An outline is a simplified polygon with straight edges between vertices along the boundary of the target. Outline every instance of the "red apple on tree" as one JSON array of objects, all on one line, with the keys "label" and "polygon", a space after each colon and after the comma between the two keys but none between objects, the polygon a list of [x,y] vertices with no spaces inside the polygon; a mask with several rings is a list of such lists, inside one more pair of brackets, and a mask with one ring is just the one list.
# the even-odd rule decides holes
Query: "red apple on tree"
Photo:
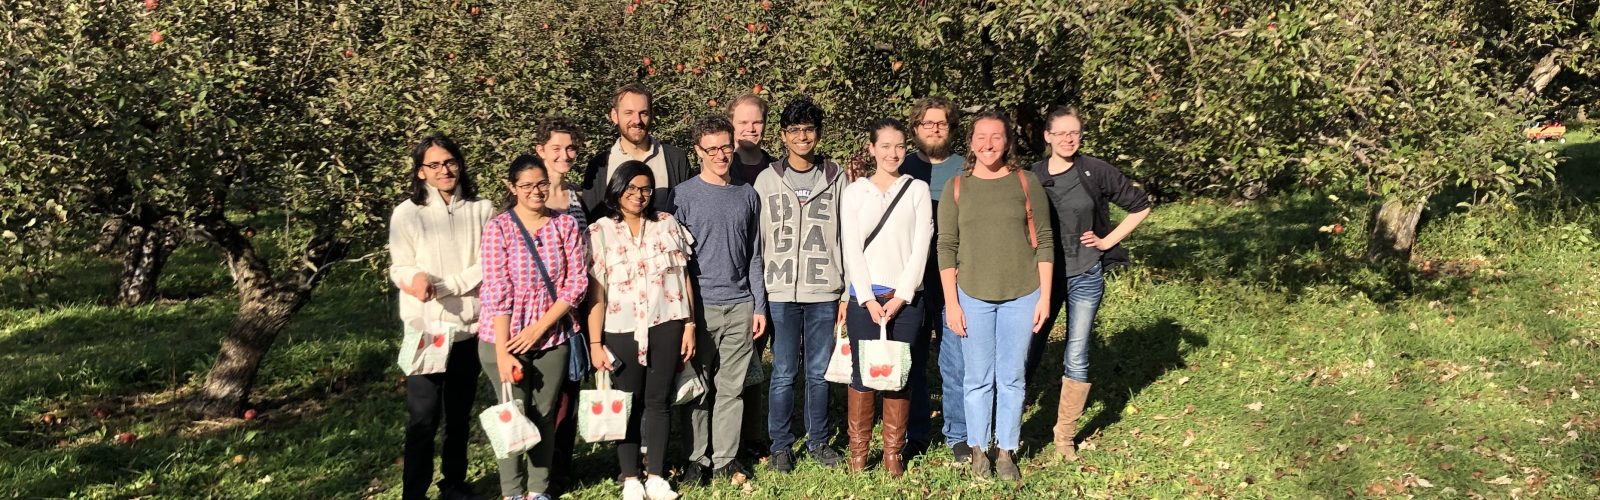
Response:
[{"label": "red apple on tree", "polygon": [[1342,234],[1345,230],[1343,225],[1336,223],[1333,227],[1333,234]]},{"label": "red apple on tree", "polygon": [[144,0],[143,5],[147,11],[153,11],[157,9],[158,5],[158,0]]},{"label": "red apple on tree", "polygon": [[762,85],[758,83],[753,86],[752,93],[758,94],[762,93],[763,89]]},{"label": "red apple on tree", "polygon": [[746,24],[746,28],[747,32],[751,33],[755,33],[756,31],[756,27],[755,23],[751,22]]},{"label": "red apple on tree", "polygon": [[481,9],[477,6],[473,6],[469,8],[468,14],[474,17],[478,17],[481,13]]},{"label": "red apple on tree", "polygon": [[644,66],[648,66],[652,65],[653,62],[651,58],[647,56],[642,59],[642,62]]},{"label": "red apple on tree", "polygon": [[684,71],[684,64],[680,62],[681,63],[676,63],[674,66],[674,70],[678,72],[680,72]]},{"label": "red apple on tree", "polygon": [[257,410],[252,408],[244,411],[242,416],[243,420],[249,421],[253,421],[257,418],[258,414]]},{"label": "red apple on tree", "polygon": [[152,31],[149,37],[151,44],[161,44],[164,40],[164,35],[159,31]]},{"label": "red apple on tree", "polygon": [[897,72],[901,70],[905,62],[898,60],[892,62],[892,71]]},{"label": "red apple on tree", "polygon": [[770,11],[773,5],[771,0],[763,0],[761,3],[761,8],[766,11]]},{"label": "red apple on tree", "polygon": [[137,434],[130,432],[124,432],[117,435],[116,438],[117,442],[124,445],[130,445],[138,439]]}]

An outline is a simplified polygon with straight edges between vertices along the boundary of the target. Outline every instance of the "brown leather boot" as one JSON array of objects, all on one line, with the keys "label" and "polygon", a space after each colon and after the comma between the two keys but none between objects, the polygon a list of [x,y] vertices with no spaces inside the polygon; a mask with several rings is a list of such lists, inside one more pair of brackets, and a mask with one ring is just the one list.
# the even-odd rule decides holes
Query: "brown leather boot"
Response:
[{"label": "brown leather boot", "polygon": [[1074,440],[1077,429],[1077,421],[1082,415],[1087,397],[1091,384],[1077,381],[1063,377],[1062,382],[1058,411],[1057,421],[1053,429],[1055,448],[1060,457],[1068,461],[1074,461],[1078,459]]},{"label": "brown leather boot", "polygon": [[883,411],[883,466],[893,478],[900,478],[905,472],[905,464],[902,454],[906,441],[907,423],[910,401],[906,391],[884,392]]},{"label": "brown leather boot", "polygon": [[849,443],[849,452],[848,467],[853,472],[861,472],[866,468],[872,435],[875,400],[875,391],[858,391],[853,388],[847,388],[847,432]]}]

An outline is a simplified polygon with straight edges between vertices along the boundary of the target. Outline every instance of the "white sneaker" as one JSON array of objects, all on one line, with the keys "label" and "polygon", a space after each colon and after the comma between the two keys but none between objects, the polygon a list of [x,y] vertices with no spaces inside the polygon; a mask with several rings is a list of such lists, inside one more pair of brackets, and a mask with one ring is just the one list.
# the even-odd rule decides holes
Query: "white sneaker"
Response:
[{"label": "white sneaker", "polygon": [[672,489],[666,480],[659,476],[651,476],[645,483],[645,493],[649,500],[673,500],[677,499],[679,495]]},{"label": "white sneaker", "polygon": [[636,479],[628,479],[624,481],[622,496],[623,500],[646,500],[646,491],[645,486]]}]

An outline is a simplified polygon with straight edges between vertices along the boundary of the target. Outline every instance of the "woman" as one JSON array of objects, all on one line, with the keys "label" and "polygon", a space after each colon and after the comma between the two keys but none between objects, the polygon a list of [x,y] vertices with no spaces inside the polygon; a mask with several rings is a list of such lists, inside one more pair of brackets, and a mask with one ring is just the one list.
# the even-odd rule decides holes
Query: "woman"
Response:
[{"label": "woman", "polygon": [[[1057,420],[1053,430],[1056,450],[1059,456],[1069,461],[1077,459],[1074,440],[1077,420],[1081,417],[1090,385],[1088,381],[1088,346],[1094,320],[1104,294],[1104,267],[1127,262],[1126,251],[1118,246],[1151,213],[1146,193],[1133,185],[1122,172],[1103,160],[1078,153],[1083,126],[1075,108],[1063,105],[1048,115],[1044,138],[1051,146],[1051,157],[1031,165],[1030,170],[1041,179],[1053,207],[1054,234],[1059,238],[1054,298],[1067,304],[1067,338]],[[1129,214],[1114,229],[1110,229],[1109,203],[1115,203]],[[1059,303],[1051,306],[1051,315],[1060,310]]]},{"label": "woman", "polygon": [[573,216],[579,224],[580,234],[586,234],[588,223],[578,186],[569,181],[568,174],[572,170],[578,150],[583,140],[581,133],[576,124],[566,117],[557,116],[548,118],[540,122],[535,138],[535,153],[550,172],[552,188],[545,204],[553,210]]},{"label": "woman", "polygon": [[[566,117],[556,116],[541,121],[535,135],[535,152],[550,174],[552,187],[544,203],[553,211],[570,215],[576,220],[580,237],[587,238],[587,213],[577,186],[568,179],[583,137],[576,124]],[[552,491],[556,495],[564,491],[571,476],[571,468],[577,431],[575,410],[579,392],[579,383],[570,377],[564,381],[555,416],[555,434],[546,438],[554,441],[553,460],[551,467]]]},{"label": "woman", "polygon": [[[555,407],[568,366],[568,336],[580,334],[572,314],[584,296],[589,282],[585,267],[587,246],[572,216],[556,212],[545,204],[552,185],[543,164],[533,155],[521,155],[512,162],[506,182],[510,194],[505,211],[492,219],[484,231],[481,250],[484,264],[483,307],[479,328],[479,358],[496,392],[504,381],[511,383],[511,398],[524,402],[524,413],[545,437],[553,434]],[[554,440],[543,440],[525,454],[498,461],[502,496],[509,498],[547,499]]]},{"label": "woman", "polygon": [[993,109],[979,113],[974,119],[966,170],[947,181],[938,210],[938,258],[945,296],[947,324],[960,338],[964,364],[964,403],[973,475],[983,479],[994,473],[1004,480],[1020,481],[1020,471],[1012,456],[1019,447],[1024,388],[1024,366],[1031,338],[1043,327],[1047,315],[1051,285],[1054,242],[1049,223],[1035,224],[1035,214],[1046,218],[1048,206],[1036,176],[1019,168],[1011,122],[1005,114]]},{"label": "woman", "polygon": [[[841,202],[841,234],[845,270],[854,301],[849,303],[846,320],[854,359],[852,367],[860,367],[861,341],[879,339],[879,324],[886,326],[890,340],[911,344],[919,332],[923,317],[923,301],[919,295],[933,230],[932,207],[928,184],[898,171],[906,152],[906,130],[896,119],[882,119],[869,127],[869,144],[866,149],[872,160],[857,179],[844,190]],[[850,451],[849,468],[856,473],[865,469],[874,419],[875,392],[863,385],[861,371],[856,368],[847,398],[847,429]],[[910,402],[906,388],[883,393],[883,466],[896,479],[904,474],[903,450]],[[924,367],[909,366],[913,372]]]},{"label": "woman", "polygon": [[589,349],[595,369],[615,372],[615,389],[632,393],[633,402],[626,436],[617,447],[618,459],[624,483],[623,499],[671,500],[678,496],[662,476],[665,460],[650,459],[646,479],[640,484],[640,445],[654,452],[653,459],[665,454],[669,432],[669,411],[677,367],[694,355],[695,345],[691,287],[686,269],[692,250],[692,238],[672,216],[656,211],[651,201],[656,185],[650,166],[632,159],[619,165],[606,188],[605,201],[610,214],[592,223],[589,230],[595,286],[589,316]]},{"label": "woman", "polygon": [[477,330],[478,288],[483,273],[479,264],[479,237],[485,222],[495,213],[491,201],[477,199],[476,189],[458,146],[445,136],[429,136],[412,148],[411,196],[394,209],[389,228],[390,278],[400,289],[400,317],[404,323],[441,321],[457,327],[445,372],[405,377],[409,420],[406,429],[403,499],[425,498],[433,475],[434,441],[441,419],[445,424],[439,488],[442,496],[470,495],[466,480],[471,411],[476,393],[472,386],[479,375],[473,339]]}]

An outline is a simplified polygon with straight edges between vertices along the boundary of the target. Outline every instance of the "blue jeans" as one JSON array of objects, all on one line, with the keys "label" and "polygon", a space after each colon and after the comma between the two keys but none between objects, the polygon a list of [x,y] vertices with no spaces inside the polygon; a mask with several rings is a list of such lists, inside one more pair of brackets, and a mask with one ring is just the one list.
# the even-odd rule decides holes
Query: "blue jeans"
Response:
[{"label": "blue jeans", "polygon": [[938,366],[942,381],[942,411],[943,423],[942,430],[947,446],[953,446],[967,441],[967,430],[964,400],[965,396],[964,386],[965,366],[961,338],[948,326],[943,308],[941,306],[938,320],[941,327],[938,361]]},{"label": "blue jeans", "polygon": [[958,296],[966,321],[966,336],[961,338],[965,369],[965,410],[970,432],[966,442],[975,449],[989,449],[991,428],[995,445],[1004,450],[1015,451],[1020,445],[1021,417],[1025,391],[1024,373],[1028,350],[1033,337],[1033,314],[1041,294],[1038,290],[1024,296],[1002,302],[991,302],[973,298],[958,288]]},{"label": "blue jeans", "polygon": [[1066,282],[1063,288],[1065,295],[1066,309],[1065,313],[1067,340],[1064,356],[1064,377],[1080,382],[1088,382],[1089,359],[1088,352],[1094,320],[1104,294],[1105,284],[1102,265],[1097,263],[1093,267],[1081,274],[1064,278]]},{"label": "blue jeans", "polygon": [[815,450],[825,446],[830,435],[828,427],[829,387],[825,375],[834,346],[833,328],[837,317],[839,302],[830,301],[815,303],[769,302],[773,360],[769,389],[767,425],[772,451],[789,450],[796,440],[789,426],[795,402],[795,390],[802,365],[805,369],[805,420],[808,449]]}]

